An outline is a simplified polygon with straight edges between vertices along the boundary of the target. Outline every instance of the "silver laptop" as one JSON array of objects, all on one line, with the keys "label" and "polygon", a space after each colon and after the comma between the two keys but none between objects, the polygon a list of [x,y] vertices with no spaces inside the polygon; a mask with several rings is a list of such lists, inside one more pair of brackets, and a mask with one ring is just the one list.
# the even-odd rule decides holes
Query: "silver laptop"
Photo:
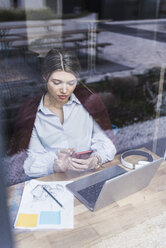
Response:
[{"label": "silver laptop", "polygon": [[104,169],[101,171],[86,177],[80,179],[66,185],[66,186],[74,195],[77,198],[84,204],[92,211],[97,210],[105,206],[121,199],[146,187],[150,182],[160,165],[164,158],[159,158],[161,159],[156,160],[145,165],[135,170],[129,171],[125,170],[125,169],[118,165],[112,166],[110,168]]}]

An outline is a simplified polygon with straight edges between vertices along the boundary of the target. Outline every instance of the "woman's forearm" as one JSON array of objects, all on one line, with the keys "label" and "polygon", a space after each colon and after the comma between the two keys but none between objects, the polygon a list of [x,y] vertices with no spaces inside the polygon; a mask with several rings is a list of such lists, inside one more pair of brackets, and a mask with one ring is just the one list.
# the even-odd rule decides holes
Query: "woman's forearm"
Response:
[{"label": "woman's forearm", "polygon": [[25,174],[31,177],[39,177],[44,176],[50,174],[54,172],[53,169],[54,160],[57,158],[56,154],[53,152],[47,152],[43,153],[37,152],[33,152],[29,151],[28,154],[27,158],[24,163],[23,167],[24,167]]}]

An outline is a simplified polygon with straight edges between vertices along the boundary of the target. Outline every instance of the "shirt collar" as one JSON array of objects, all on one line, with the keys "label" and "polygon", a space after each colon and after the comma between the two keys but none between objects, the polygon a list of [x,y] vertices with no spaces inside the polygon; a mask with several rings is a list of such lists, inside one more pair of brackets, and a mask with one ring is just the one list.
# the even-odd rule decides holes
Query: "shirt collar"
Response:
[{"label": "shirt collar", "polygon": [[38,107],[38,111],[41,111],[39,110],[43,111],[44,109],[44,103],[43,105],[44,100],[44,96],[42,96],[40,103]]},{"label": "shirt collar", "polygon": [[[72,94],[69,101],[65,104],[67,105],[72,104],[74,102],[78,104],[82,104],[81,103],[75,95],[73,92]],[[44,96],[42,96],[40,103],[38,107],[38,111],[41,111],[39,110],[44,111],[45,110],[44,103],[43,105],[44,100]]]},{"label": "shirt collar", "polygon": [[70,104],[74,102],[78,103],[76,104],[81,104],[81,103],[75,95],[73,92],[70,98],[70,100],[65,104]]}]

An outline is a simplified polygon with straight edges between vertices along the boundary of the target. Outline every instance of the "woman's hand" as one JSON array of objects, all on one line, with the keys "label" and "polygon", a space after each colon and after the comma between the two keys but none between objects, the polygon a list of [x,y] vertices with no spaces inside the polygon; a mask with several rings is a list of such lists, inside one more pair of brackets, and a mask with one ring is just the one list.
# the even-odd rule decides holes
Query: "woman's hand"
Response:
[{"label": "woman's hand", "polygon": [[101,159],[97,156],[96,155],[92,155],[87,159],[83,159],[69,158],[70,163],[69,164],[69,168],[70,170],[79,171],[84,171],[98,168],[100,167],[100,163]]},{"label": "woman's hand", "polygon": [[57,172],[64,172],[68,170],[81,171],[79,172],[84,171],[99,168],[101,159],[97,156],[92,154],[88,159],[80,159],[72,158],[71,154],[74,152],[74,149],[62,149],[58,154],[58,160],[57,158],[54,162],[54,171]]},{"label": "woman's hand", "polygon": [[54,164],[53,168],[55,172],[64,172],[68,169],[69,169],[71,161],[71,153],[74,152],[74,149],[61,149],[59,153],[58,152],[58,157],[54,162]]}]

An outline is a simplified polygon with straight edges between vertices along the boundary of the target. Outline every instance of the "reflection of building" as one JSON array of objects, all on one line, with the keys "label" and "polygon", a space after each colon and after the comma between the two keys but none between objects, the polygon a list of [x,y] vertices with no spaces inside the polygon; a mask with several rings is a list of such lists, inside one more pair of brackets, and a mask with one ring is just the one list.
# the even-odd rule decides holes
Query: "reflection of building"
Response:
[{"label": "reflection of building", "polygon": [[45,0],[34,0],[36,1],[32,0],[17,0],[18,6],[19,7],[29,9],[38,9],[46,7]]},{"label": "reflection of building", "polygon": [[40,9],[48,7],[52,10],[58,13],[62,13],[61,11],[63,6],[63,14],[75,13],[79,12],[80,13],[85,10],[91,13],[97,13],[100,19],[122,20],[151,19],[165,17],[166,15],[166,0],[96,0],[94,5],[94,0],[34,0],[0,0],[0,8],[10,8],[12,7],[16,8],[35,9]]},{"label": "reflection of building", "polygon": [[0,3],[0,8],[9,8],[11,4],[10,5],[10,0],[1,0]]},{"label": "reflection of building", "polygon": [[62,0],[30,0],[1,0],[0,3],[0,8],[12,8],[10,7],[18,8],[35,9],[39,9],[49,7],[53,10],[55,10],[60,7],[57,6],[61,6],[61,4]]},{"label": "reflection of building", "polygon": [[166,2],[165,0],[131,0],[112,0],[106,1],[108,0],[103,0],[102,2],[101,15],[104,19],[105,18],[116,20],[135,19],[155,18],[159,16],[160,7],[162,2]]},{"label": "reflection of building", "polygon": [[38,10],[48,8],[50,9],[59,16],[63,15],[62,14],[62,0],[27,0],[0,0],[0,9],[3,8],[8,9],[12,8],[16,8],[28,10],[31,9]]},{"label": "reflection of building", "polygon": [[45,0],[34,0],[36,1],[32,0],[1,0],[0,3],[0,8],[8,8],[12,7],[17,8],[29,8],[33,9],[37,8],[41,8],[45,7]]},{"label": "reflection of building", "polygon": [[[131,19],[145,19],[156,18],[166,16],[166,0],[97,0],[98,11],[100,19],[124,20]],[[93,1],[94,0],[85,0],[87,6],[91,11],[95,10],[96,6],[94,6]]]},{"label": "reflection of building", "polygon": [[94,0],[73,0],[69,1],[67,0],[63,0],[63,13],[74,13],[74,8],[76,5],[80,7],[80,9],[84,10],[88,10],[89,12],[98,13],[99,18],[102,19],[121,20],[125,20],[134,19],[132,20],[141,19],[145,19],[165,17],[166,15],[166,0],[96,0],[94,5]]}]

